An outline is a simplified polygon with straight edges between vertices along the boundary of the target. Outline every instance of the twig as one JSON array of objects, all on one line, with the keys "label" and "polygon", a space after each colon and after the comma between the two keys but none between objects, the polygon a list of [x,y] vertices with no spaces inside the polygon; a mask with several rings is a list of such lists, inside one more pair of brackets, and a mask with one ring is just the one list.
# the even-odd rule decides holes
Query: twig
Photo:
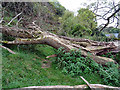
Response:
[{"label": "twig", "polygon": [[21,17],[16,24],[17,27],[18,25],[18,23],[24,18]]},{"label": "twig", "polygon": [[45,58],[56,57],[58,56],[55,54],[48,56]]},{"label": "twig", "polygon": [[7,25],[10,25],[12,21],[18,17],[18,16],[22,14],[22,12],[18,14],[13,18],[12,19]]},{"label": "twig", "polygon": [[8,48],[4,46],[0,45],[0,47],[5,49],[9,51],[10,53],[15,54],[17,54]]},{"label": "twig", "polygon": [[1,24],[3,20],[3,16],[0,21]]},{"label": "twig", "polygon": [[80,75],[81,78],[87,85],[91,90],[94,90],[92,86],[90,85],[88,81],[87,81],[81,76]]},{"label": "twig", "polygon": [[118,8],[113,14],[106,19],[107,21],[107,22],[104,27],[101,27],[103,28],[99,31],[101,31],[105,28],[107,27],[110,22],[110,18],[114,16],[116,13],[120,11],[120,8]]}]

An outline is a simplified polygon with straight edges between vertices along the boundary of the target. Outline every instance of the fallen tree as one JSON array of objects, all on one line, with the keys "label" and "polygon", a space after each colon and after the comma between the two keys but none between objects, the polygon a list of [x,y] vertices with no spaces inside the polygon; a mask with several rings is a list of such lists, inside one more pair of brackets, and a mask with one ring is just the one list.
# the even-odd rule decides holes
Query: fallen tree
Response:
[{"label": "fallen tree", "polygon": [[[14,89],[11,90],[23,90],[36,89],[42,90],[45,89],[70,89],[68,90],[77,89],[82,89],[83,90],[88,88],[87,85],[79,85],[73,86],[69,86],[65,85],[67,86],[63,85],[57,85],[53,86],[32,86],[20,88]],[[120,88],[120,87],[116,87],[110,86],[99,84],[90,84],[93,88],[90,89],[93,90],[97,90],[95,89],[103,90],[107,90],[105,89],[112,90],[119,90]]]},{"label": "fallen tree", "polygon": [[[12,44],[16,45],[20,45],[35,44],[45,44],[53,47],[57,49],[61,47],[65,47],[64,48],[66,51],[67,52],[72,49],[76,50],[81,49],[81,54],[86,57],[88,56],[92,58],[95,62],[102,64],[105,64],[107,62],[115,62],[115,61],[109,58],[98,56],[98,54],[103,53],[104,53],[108,52],[117,48],[114,44],[114,43],[101,42],[89,40],[87,39],[81,39],[71,38],[63,36],[59,36],[49,32],[42,30],[39,26],[34,23],[30,25],[29,25],[27,30],[23,29],[21,29],[14,27],[2,26],[0,30],[1,30],[0,32],[4,33],[2,34],[10,35],[14,37],[15,37],[17,38],[13,41],[0,41],[0,43]],[[89,52],[90,54],[87,53]]]}]

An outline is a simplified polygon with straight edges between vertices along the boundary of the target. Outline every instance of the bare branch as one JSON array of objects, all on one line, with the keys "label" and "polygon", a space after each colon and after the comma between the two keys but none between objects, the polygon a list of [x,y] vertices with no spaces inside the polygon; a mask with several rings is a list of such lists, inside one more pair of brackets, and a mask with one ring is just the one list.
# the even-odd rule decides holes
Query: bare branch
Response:
[{"label": "bare branch", "polygon": [[23,13],[21,12],[18,14],[13,18],[12,19],[7,25],[7,26],[11,24],[14,19],[15,19]]},{"label": "bare branch", "polygon": [[87,85],[91,90],[94,90],[92,86],[91,86],[87,80],[85,80],[81,75],[80,77]]},{"label": "bare branch", "polygon": [[1,24],[3,20],[3,16],[0,21]]},{"label": "bare branch", "polygon": [[114,17],[117,19],[116,28],[119,26],[119,21],[120,21],[118,17]]},{"label": "bare branch", "polygon": [[21,17],[16,24],[17,27],[18,25],[18,23],[24,18]]},{"label": "bare branch", "polygon": [[110,20],[116,13],[120,11],[120,8],[118,8],[115,12],[106,19],[107,21],[107,22],[104,27],[103,27],[99,30],[101,31],[105,28],[107,27],[110,22]]},{"label": "bare branch", "polygon": [[17,54],[15,52],[4,46],[0,45],[0,49],[1,48],[8,50],[10,53],[15,54]]}]

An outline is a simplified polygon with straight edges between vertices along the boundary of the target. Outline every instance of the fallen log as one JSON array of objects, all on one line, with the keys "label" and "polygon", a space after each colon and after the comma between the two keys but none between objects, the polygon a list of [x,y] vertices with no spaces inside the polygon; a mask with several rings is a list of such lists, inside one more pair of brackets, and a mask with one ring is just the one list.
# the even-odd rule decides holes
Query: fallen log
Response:
[{"label": "fallen log", "polygon": [[[57,85],[53,86],[32,86],[20,88],[12,89],[10,90],[25,90],[34,89],[38,89],[40,90],[47,89],[45,90],[49,89],[53,90],[54,89],[72,89],[70,90],[77,89],[86,89],[87,87],[87,85],[81,85],[73,86],[69,86],[65,85],[67,86],[63,85]],[[97,90],[95,89],[102,90],[107,90],[105,89],[110,90],[114,90],[112,89],[116,90],[120,90],[120,87],[116,87],[110,86],[99,84],[89,84],[92,86],[92,90],[93,89]]]},{"label": "fallen log", "polygon": [[[29,25],[31,26],[27,27],[31,29],[19,29],[15,27],[7,27],[5,26],[1,27],[3,34],[11,35],[12,36],[17,37],[15,36],[20,37],[15,39],[17,40],[11,41],[0,41],[0,43],[2,43],[18,45],[35,44],[45,44],[53,47],[57,49],[61,47],[64,47],[65,50],[68,51],[72,49],[76,50],[81,49],[81,54],[86,57],[90,57],[96,62],[101,64],[105,64],[107,62],[115,62],[115,61],[109,58],[98,56],[96,55],[99,53],[101,53],[108,50],[114,49],[117,47],[112,43],[102,42],[94,41],[86,39],[75,39],[62,36],[58,36],[49,32],[42,30],[38,25],[34,24],[33,25]],[[13,31],[15,31],[15,35],[14,36]],[[88,45],[81,45],[85,43]],[[87,54],[90,53],[92,54]]]}]

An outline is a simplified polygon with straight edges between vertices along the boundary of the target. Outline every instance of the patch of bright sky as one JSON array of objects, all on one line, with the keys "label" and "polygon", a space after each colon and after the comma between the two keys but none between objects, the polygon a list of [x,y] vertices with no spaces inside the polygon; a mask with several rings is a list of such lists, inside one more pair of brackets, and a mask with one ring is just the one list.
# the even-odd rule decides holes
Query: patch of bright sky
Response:
[{"label": "patch of bright sky", "polygon": [[[85,2],[88,6],[91,2],[92,3],[96,1],[98,0],[58,0],[62,6],[63,6],[68,10],[74,12],[75,15],[77,15],[77,11],[81,8],[85,8],[86,6],[84,4]],[[118,3],[120,0],[107,0],[107,2],[111,1],[115,1],[115,3]],[[103,20],[99,21],[98,20],[98,25],[99,25],[104,22],[106,21],[101,21]],[[111,25],[112,26],[116,25],[115,24],[115,23]]]},{"label": "patch of bright sky", "polygon": [[[93,0],[58,0],[62,6],[63,5],[67,10],[69,10],[69,11],[73,11],[74,13],[77,13],[77,10],[79,10],[80,8],[85,8],[85,6],[82,5],[84,3],[88,3],[88,2],[91,3]],[[94,1],[95,1],[95,0]]]}]

